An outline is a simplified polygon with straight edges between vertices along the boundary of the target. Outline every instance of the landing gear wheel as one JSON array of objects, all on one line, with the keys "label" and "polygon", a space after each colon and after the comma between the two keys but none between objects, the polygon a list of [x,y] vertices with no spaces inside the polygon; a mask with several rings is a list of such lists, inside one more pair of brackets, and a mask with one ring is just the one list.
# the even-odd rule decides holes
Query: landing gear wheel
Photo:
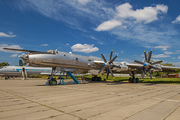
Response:
[{"label": "landing gear wheel", "polygon": [[133,83],[136,83],[136,78],[133,78]]},{"label": "landing gear wheel", "polygon": [[139,83],[139,78],[136,78],[136,83]]},{"label": "landing gear wheel", "polygon": [[49,85],[57,85],[57,81],[55,79],[51,79],[50,81],[49,79]]},{"label": "landing gear wheel", "polygon": [[132,82],[132,78],[130,76],[129,80],[131,84]]}]

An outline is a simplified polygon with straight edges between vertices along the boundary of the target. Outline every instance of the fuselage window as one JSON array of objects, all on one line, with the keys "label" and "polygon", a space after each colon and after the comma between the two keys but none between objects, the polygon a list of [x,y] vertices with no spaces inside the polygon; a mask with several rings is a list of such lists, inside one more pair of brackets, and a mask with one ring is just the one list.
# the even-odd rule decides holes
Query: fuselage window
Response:
[{"label": "fuselage window", "polygon": [[78,61],[78,58],[76,58],[76,61]]},{"label": "fuselage window", "polygon": [[66,54],[63,55],[66,56]]}]

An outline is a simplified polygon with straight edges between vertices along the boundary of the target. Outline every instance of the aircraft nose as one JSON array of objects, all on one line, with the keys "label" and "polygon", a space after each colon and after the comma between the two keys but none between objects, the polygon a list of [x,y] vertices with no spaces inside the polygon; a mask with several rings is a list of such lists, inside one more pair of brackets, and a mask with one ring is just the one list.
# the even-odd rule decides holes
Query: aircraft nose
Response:
[{"label": "aircraft nose", "polygon": [[29,59],[29,55],[27,54],[25,54],[18,57],[22,58],[26,63],[28,63]]}]

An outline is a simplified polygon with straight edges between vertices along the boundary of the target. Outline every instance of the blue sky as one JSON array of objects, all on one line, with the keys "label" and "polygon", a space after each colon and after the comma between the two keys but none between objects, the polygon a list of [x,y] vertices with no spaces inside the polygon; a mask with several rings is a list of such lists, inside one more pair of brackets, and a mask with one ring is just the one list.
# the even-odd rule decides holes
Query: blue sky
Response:
[{"label": "blue sky", "polygon": [[7,62],[11,65],[18,65],[19,61],[18,55],[24,54],[19,52],[5,51],[1,48],[6,47],[42,51],[46,51],[52,48],[52,49],[65,52],[69,52],[86,56],[92,56],[101,57],[100,53],[103,53],[107,59],[109,59],[110,51],[114,49],[114,55],[118,54],[116,61],[126,61],[131,62],[134,60],[143,60],[143,52],[153,50],[152,60],[163,60],[167,63],[172,63],[177,66],[180,66],[180,13],[179,0],[124,0],[0,0],[0,15],[1,13],[0,22],[0,62]]}]

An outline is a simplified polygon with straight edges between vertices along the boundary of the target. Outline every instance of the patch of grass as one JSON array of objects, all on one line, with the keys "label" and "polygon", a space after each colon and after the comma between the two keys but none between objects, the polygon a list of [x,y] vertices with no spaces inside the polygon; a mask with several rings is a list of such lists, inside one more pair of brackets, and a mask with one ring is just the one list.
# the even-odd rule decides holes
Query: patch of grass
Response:
[{"label": "patch of grass", "polygon": [[171,83],[172,85],[172,83],[176,84],[180,84],[180,78],[153,78],[152,80],[148,78],[146,78],[141,81],[139,82],[146,83]]},{"label": "patch of grass", "polygon": [[[147,78],[143,78],[145,79],[141,80],[141,77],[137,77],[139,78],[139,82],[142,83],[171,83],[172,85],[172,83],[176,84],[180,84],[180,78],[153,78],[152,81],[149,77]],[[116,82],[121,81],[129,81],[129,77],[115,77],[113,78],[112,76],[108,76],[110,77],[106,80],[108,81],[112,81]],[[87,75],[83,77],[87,80],[92,80],[90,79],[94,76],[90,75]],[[106,75],[101,75],[97,76],[102,78],[102,80],[106,79]]]}]

